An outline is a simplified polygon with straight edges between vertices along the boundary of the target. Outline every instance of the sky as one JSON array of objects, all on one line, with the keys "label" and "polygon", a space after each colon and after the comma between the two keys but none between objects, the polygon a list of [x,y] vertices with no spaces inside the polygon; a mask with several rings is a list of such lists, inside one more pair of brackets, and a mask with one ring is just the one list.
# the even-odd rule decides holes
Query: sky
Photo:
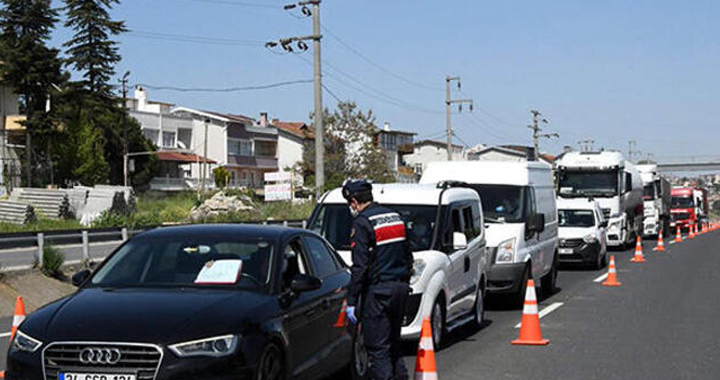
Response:
[{"label": "sky", "polygon": [[[452,122],[459,145],[531,144],[530,109],[538,109],[549,122],[543,132],[560,134],[560,139],[541,140],[541,150],[558,154],[566,144],[578,149],[578,140],[593,139],[595,148],[627,150],[629,140],[635,140],[642,157],[654,158],[717,154],[720,137],[718,110],[720,82],[720,2],[715,0],[673,1],[667,0],[539,1],[438,0],[434,1],[386,0],[321,0],[321,21],[324,28],[322,44],[324,105],[333,109],[338,99],[355,101],[362,110],[372,110],[378,125],[389,122],[392,129],[416,132],[416,139],[445,139],[445,76],[461,76],[461,91],[453,84],[452,98],[473,98],[474,110],[453,108]],[[119,37],[122,61],[117,68],[118,76],[129,70],[131,84],[147,84],[150,98],[185,106],[258,117],[260,111],[285,121],[308,121],[313,105],[312,83],[302,83],[262,90],[230,92],[183,92],[153,89],[161,86],[222,89],[312,80],[312,50],[297,55],[264,48],[264,42],[286,37],[312,34],[312,19],[281,9],[287,2],[273,0],[124,0],[111,11],[114,18],[124,20],[131,32]],[[57,47],[71,35],[61,27],[55,32],[52,42]]]}]

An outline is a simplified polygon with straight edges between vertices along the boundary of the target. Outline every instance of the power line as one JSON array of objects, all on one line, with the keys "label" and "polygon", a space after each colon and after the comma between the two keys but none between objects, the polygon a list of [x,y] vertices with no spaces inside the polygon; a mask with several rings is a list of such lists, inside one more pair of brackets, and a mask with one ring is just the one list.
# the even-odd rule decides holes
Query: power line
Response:
[{"label": "power line", "polygon": [[335,99],[336,99],[338,103],[342,103],[342,100],[337,96],[323,83],[322,85],[323,89]]},{"label": "power line", "polygon": [[150,84],[139,83],[135,85],[146,87],[148,89],[160,91],[164,90],[180,92],[211,92],[215,93],[228,92],[237,92],[244,91],[261,90],[274,88],[298,84],[310,83],[314,80],[294,80],[292,81],[287,81],[274,83],[266,85],[249,86],[243,87],[221,88],[189,88],[169,86],[158,86]]},{"label": "power line", "polygon": [[182,42],[203,44],[220,45],[247,46],[263,46],[264,42],[260,41],[245,40],[221,38],[204,36],[183,35],[148,31],[133,30],[127,33],[129,36],[136,37],[168,41]]},{"label": "power line", "polygon": [[281,9],[281,7],[277,5],[272,5],[264,3],[257,3],[240,1],[224,0],[189,0],[192,1],[206,3],[220,4],[225,5],[239,6],[246,7],[264,8],[271,9]]},{"label": "power line", "polygon": [[326,27],[322,26],[322,30],[351,52],[361,58],[364,62],[377,69],[401,81],[414,86],[434,91],[443,91],[443,89],[438,87],[431,86],[421,83],[415,81],[393,72],[374,62],[361,53],[350,45],[345,42],[341,39],[335,34]]}]

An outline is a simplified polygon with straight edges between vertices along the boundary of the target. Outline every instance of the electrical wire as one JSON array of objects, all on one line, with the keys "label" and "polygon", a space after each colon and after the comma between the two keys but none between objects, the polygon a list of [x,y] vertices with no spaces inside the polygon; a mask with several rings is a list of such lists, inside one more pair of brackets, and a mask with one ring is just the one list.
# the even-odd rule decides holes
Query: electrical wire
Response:
[{"label": "electrical wire", "polygon": [[298,80],[279,82],[266,85],[249,86],[243,87],[221,88],[189,88],[170,86],[160,86],[142,83],[135,84],[152,90],[163,91],[163,90],[181,92],[211,92],[215,93],[228,92],[236,92],[245,91],[262,90],[286,86],[298,84],[313,83],[312,79],[308,80]]},{"label": "electrical wire", "polygon": [[260,8],[275,9],[282,9],[282,7],[278,5],[272,5],[264,3],[257,3],[240,1],[222,0],[189,0],[192,1],[206,3],[212,3],[217,4],[237,6],[248,7]]},{"label": "electrical wire", "polygon": [[221,45],[246,46],[263,46],[265,42],[259,41],[245,40],[221,38],[202,36],[183,35],[148,31],[132,30],[126,34],[135,37],[168,41],[194,43],[202,44]]},{"label": "electrical wire", "polygon": [[322,86],[325,91],[333,97],[338,103],[342,103],[342,100],[337,96],[323,83]]}]

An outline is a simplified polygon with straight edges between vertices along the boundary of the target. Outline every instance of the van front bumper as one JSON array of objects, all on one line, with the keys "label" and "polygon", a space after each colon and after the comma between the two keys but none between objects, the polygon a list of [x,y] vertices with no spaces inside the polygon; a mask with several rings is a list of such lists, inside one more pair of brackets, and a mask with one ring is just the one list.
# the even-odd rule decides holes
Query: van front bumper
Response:
[{"label": "van front bumper", "polygon": [[524,272],[526,267],[526,262],[520,263],[498,264],[492,264],[488,271],[487,288],[488,294],[504,295],[517,293],[520,289],[522,284]]}]

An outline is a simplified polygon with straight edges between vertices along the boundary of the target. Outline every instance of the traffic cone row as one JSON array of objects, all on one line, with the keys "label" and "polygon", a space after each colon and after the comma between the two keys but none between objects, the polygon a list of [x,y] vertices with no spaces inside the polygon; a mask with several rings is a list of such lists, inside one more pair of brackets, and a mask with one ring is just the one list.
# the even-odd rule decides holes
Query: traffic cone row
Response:
[{"label": "traffic cone row", "polygon": [[539,317],[537,298],[536,296],[534,280],[530,278],[527,283],[525,300],[521,322],[521,326],[518,339],[512,341],[511,344],[516,345],[547,345],[550,341],[542,338]]},{"label": "traffic cone row", "polygon": [[610,258],[609,268],[606,280],[600,285],[611,287],[617,287],[622,284],[617,280],[617,274],[614,255],[613,254]]},{"label": "traffic cone row", "polygon": [[421,335],[418,347],[414,376],[414,380],[437,380],[438,378],[435,359],[432,326],[429,317],[425,317],[422,324]]},{"label": "traffic cone row", "polygon": [[678,225],[676,229],[676,237],[674,241],[676,243],[680,243],[683,241],[682,236],[682,231],[680,226]]},{"label": "traffic cone row", "polygon": [[657,245],[653,250],[659,252],[664,252],[665,250],[663,238],[663,232],[661,227],[659,230],[658,236],[658,240]]},{"label": "traffic cone row", "polygon": [[689,226],[688,239],[694,239],[695,237],[694,228],[694,224],[690,224]]},{"label": "traffic cone row", "polygon": [[[25,309],[24,302],[22,297],[18,296],[16,300],[12,325],[10,339],[11,343],[20,325],[25,319]],[[5,371],[0,371],[0,379],[4,379],[5,375]]]},{"label": "traffic cone row", "polygon": [[635,253],[633,259],[631,259],[631,262],[636,263],[644,263],[645,261],[643,252],[641,239],[640,236],[637,236],[636,243]]}]

